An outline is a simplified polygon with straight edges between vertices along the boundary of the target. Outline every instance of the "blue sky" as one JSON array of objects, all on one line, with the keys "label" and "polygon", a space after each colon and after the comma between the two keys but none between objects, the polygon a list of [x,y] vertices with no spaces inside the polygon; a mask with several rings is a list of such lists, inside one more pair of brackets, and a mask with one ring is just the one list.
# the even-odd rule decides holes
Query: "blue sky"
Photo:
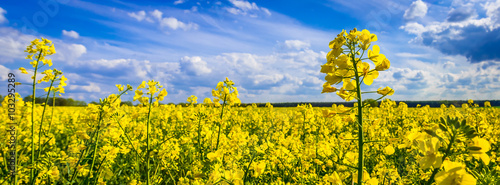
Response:
[{"label": "blue sky", "polygon": [[[185,102],[190,95],[198,96],[200,100],[211,96],[211,90],[226,77],[234,81],[239,90],[241,102],[273,102],[342,101],[336,94],[320,94],[325,75],[320,73],[320,66],[326,62],[325,54],[329,51],[328,44],[341,30],[366,29],[378,35],[378,45],[391,62],[391,69],[382,72],[372,85],[362,87],[367,91],[389,86],[397,91],[390,99],[397,100],[435,100],[470,99],[483,100],[500,99],[500,0],[449,1],[431,0],[372,1],[368,0],[352,1],[336,0],[288,1],[282,0],[264,1],[231,0],[119,1],[45,0],[27,2],[17,1],[0,1],[0,79],[5,87],[9,72],[17,74],[18,81],[29,83],[30,77],[19,72],[18,67],[31,67],[23,51],[32,39],[43,37],[54,41],[57,54],[51,56],[54,62],[53,68],[61,69],[69,80],[64,97],[91,102],[117,92],[116,84],[130,84],[136,88],[142,81],[153,79],[165,86],[169,94],[163,102]],[[23,97],[30,94],[30,86],[17,86],[17,90]],[[134,93],[130,93],[122,99],[131,100]],[[375,94],[365,98],[378,98]]]}]

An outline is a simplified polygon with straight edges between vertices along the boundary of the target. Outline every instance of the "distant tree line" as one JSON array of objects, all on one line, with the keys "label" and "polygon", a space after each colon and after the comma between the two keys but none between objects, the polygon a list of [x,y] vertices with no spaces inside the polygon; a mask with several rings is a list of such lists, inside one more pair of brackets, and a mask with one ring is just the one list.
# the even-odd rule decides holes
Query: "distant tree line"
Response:
[{"label": "distant tree line", "polygon": [[[398,104],[401,102],[407,103],[408,107],[415,107],[418,105],[424,106],[428,105],[431,107],[439,107],[443,104],[447,106],[453,105],[456,107],[461,107],[463,103],[467,103],[467,100],[441,100],[437,101],[436,100],[432,101],[394,101]],[[348,106],[346,107],[351,107],[354,105],[354,101],[350,102],[286,102],[270,103],[275,107],[296,107],[302,104],[310,104],[314,107],[330,107],[334,104]],[[67,98],[55,97],[55,106],[87,106],[87,103],[83,101],[75,100],[71,98]],[[500,100],[478,100],[474,100],[474,103],[480,105],[478,106],[483,107],[485,101],[489,101],[491,104],[491,106],[500,106]],[[372,107],[377,107],[380,105],[380,101],[376,101],[372,99],[365,99],[364,102],[368,103]],[[240,103],[240,107],[252,106],[252,104],[256,104],[258,108],[259,107],[265,107],[266,103]],[[44,97],[36,97],[36,103],[40,104],[46,101]],[[130,101],[122,101],[120,105],[137,106]],[[188,106],[188,103],[167,103],[167,105],[180,105],[184,107]],[[22,99],[26,102],[31,102],[32,100],[31,96],[27,96]],[[52,105],[53,99],[49,97],[49,105]],[[0,95],[0,103],[4,98],[5,96]],[[88,104],[100,104],[97,102],[93,101]],[[162,105],[164,103],[159,103]]]},{"label": "distant tree line", "polygon": [[[453,105],[456,107],[461,107],[463,103],[467,103],[467,100],[442,100],[438,101],[395,101],[399,106],[399,102],[404,102],[410,107],[415,107],[418,105],[424,106],[428,105],[431,107],[439,107],[443,104],[447,106]],[[282,103],[270,103],[275,107],[297,107],[297,105],[306,104],[310,104],[314,107],[330,107],[334,104],[339,105],[343,105],[351,108],[354,104],[354,102],[284,102]],[[475,100],[474,103],[479,105],[479,107],[483,107],[485,101],[489,101],[491,104],[491,106],[500,106],[500,100]],[[371,99],[367,99],[363,101],[367,103],[373,107],[377,107],[382,102]],[[259,107],[265,107],[266,103],[254,103]],[[253,105],[251,103],[243,103],[240,105],[244,107]]]},{"label": "distant tree line", "polygon": [[[431,107],[440,107],[442,103],[447,106],[453,105],[456,107],[461,107],[463,103],[468,103],[467,100],[442,100],[438,101],[395,101],[399,106],[399,102],[404,102],[410,107],[417,107],[417,105],[425,106],[428,105]],[[288,102],[270,103],[275,107],[296,107],[302,104],[310,104],[314,107],[330,107],[334,104],[339,105],[343,105],[348,107],[352,107],[356,102],[352,101],[350,102]],[[475,100],[474,103],[480,105],[478,106],[483,107],[485,101],[489,101],[491,104],[491,106],[500,106],[500,100]],[[376,101],[373,99],[365,99],[363,102],[370,104],[371,107],[378,107],[382,101]],[[242,103],[238,107],[243,107],[252,106],[252,104],[256,104],[258,108],[259,107],[265,107],[266,103]],[[190,105],[187,103],[167,103],[167,105],[178,105],[186,107]],[[121,106],[125,104],[129,106],[137,106],[137,102],[135,105],[130,101],[121,102]],[[89,104],[100,104],[93,101]],[[160,105],[164,105],[161,102]]]},{"label": "distant tree line", "polygon": [[[54,105],[57,106],[87,106],[87,103],[83,101],[75,100],[71,98],[69,98],[55,97],[55,103]],[[40,104],[45,103],[45,97],[36,97],[35,99],[35,103]],[[28,102],[32,102],[32,100],[33,100],[31,96],[27,96],[23,98],[23,101]],[[54,99],[51,97],[49,97],[48,101],[48,105],[53,105]]]}]

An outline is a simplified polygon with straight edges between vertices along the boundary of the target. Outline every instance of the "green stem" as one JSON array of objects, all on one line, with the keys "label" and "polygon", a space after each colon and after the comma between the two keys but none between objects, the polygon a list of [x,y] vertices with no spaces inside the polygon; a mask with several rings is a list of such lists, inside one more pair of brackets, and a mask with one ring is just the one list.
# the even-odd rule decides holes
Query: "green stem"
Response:
[{"label": "green stem", "polygon": [[150,137],[149,139],[150,133],[150,117],[152,104],[153,98],[153,93],[151,93],[150,98],[148,114],[147,121],[147,157],[146,155],[147,161],[147,185],[151,184],[150,183]]},{"label": "green stem", "polygon": [[35,170],[34,170],[36,165],[34,159],[35,159],[35,155],[34,132],[34,119],[35,105],[36,97],[35,99],[36,93],[35,95],[36,85],[36,77],[39,61],[42,55],[42,50],[40,50],[35,68],[34,73],[33,80],[32,99],[32,104],[31,127],[31,135],[32,133],[31,144],[32,148],[31,153],[31,160],[30,179],[33,181]]},{"label": "green stem", "polygon": [[[119,121],[120,120],[116,121],[115,119],[116,122],[122,130],[129,143],[132,147],[133,150],[136,154],[136,159],[140,159],[139,157],[139,153],[137,151],[130,138],[126,132],[126,131]],[[122,118],[124,117],[123,115]]]},{"label": "green stem", "polygon": [[254,152],[253,151],[252,158],[250,160],[249,164],[248,164],[244,174],[243,181],[244,184],[246,181],[247,176],[249,171],[250,166],[252,163],[256,153]]},{"label": "green stem", "polygon": [[53,92],[53,99],[52,112],[51,119],[49,123],[49,130],[50,132],[51,125],[53,122],[54,113],[55,101],[55,92]]},{"label": "green stem", "polygon": [[96,185],[98,183],[99,173],[100,175],[102,165],[105,161],[107,156],[105,156],[99,166],[97,170],[97,173],[94,181],[94,185]]},{"label": "green stem", "polygon": [[[455,130],[452,130],[453,134],[445,152],[445,155],[443,156],[441,161],[444,161],[450,154],[450,153],[453,143],[455,140],[457,134]],[[426,183],[427,185],[431,185],[434,181],[434,178],[438,171],[439,171],[440,167],[436,168],[435,167],[431,176]]]},{"label": "green stem", "polygon": [[53,84],[54,80],[55,79],[51,80],[51,83],[49,87],[45,101],[44,108],[42,112],[42,115],[40,123],[39,132],[39,137],[38,144],[39,148],[37,158],[40,158],[41,153],[42,149],[41,143],[42,137],[42,128],[44,119],[44,115],[46,111],[46,108],[48,103],[48,99],[50,95],[50,89],[51,91]]},{"label": "green stem", "polygon": [[224,100],[222,105],[222,109],[220,119],[220,121],[218,135],[217,139],[216,150],[218,150],[219,142],[220,135],[221,129],[223,123],[223,119],[224,107],[225,107],[227,94],[224,95]]},{"label": "green stem", "polygon": [[357,119],[358,125],[358,149],[359,147],[358,156],[358,185],[362,185],[364,161],[363,160],[363,145],[364,143],[363,136],[362,109],[362,102],[360,82],[360,77],[358,73],[357,66],[357,62],[358,62],[355,57],[355,53],[352,53],[351,57],[353,62],[354,69],[356,82],[357,86],[356,90],[358,103],[358,116],[357,114],[358,121]]},{"label": "green stem", "polygon": [[[70,180],[69,179],[69,183],[72,183],[73,180],[76,176],[78,169],[78,167],[81,161],[82,161],[82,157],[87,154],[88,149],[86,149],[80,153],[80,156],[76,164],[75,169],[73,172],[73,173]],[[90,145],[90,142],[89,143]]]},{"label": "green stem", "polygon": [[201,141],[201,117],[202,117],[200,113],[199,117],[198,130],[197,129],[198,135],[198,149],[200,161],[202,161],[202,156]]},{"label": "green stem", "polygon": [[[90,170],[87,176],[87,178],[89,177],[92,172],[95,162],[97,154],[97,150],[99,139],[100,133],[99,135],[100,126],[104,115],[103,105],[104,107],[106,103],[104,103],[101,105],[99,119],[96,131],[96,138],[94,148],[93,156],[91,165]],[[87,182],[90,183],[90,181]]]}]

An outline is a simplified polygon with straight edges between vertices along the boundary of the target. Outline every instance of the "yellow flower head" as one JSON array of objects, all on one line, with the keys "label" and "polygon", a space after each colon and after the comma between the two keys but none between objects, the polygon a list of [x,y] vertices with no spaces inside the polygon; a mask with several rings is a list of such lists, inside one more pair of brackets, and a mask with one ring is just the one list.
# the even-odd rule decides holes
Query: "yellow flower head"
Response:
[{"label": "yellow flower head", "polygon": [[476,179],[465,170],[465,165],[457,162],[452,162],[446,159],[443,163],[444,171],[441,171],[437,173],[434,179],[437,184],[438,185],[475,185],[476,183]]},{"label": "yellow flower head", "polygon": [[369,47],[371,42],[377,41],[377,36],[375,34],[371,34],[368,30],[364,29],[358,37],[361,42],[360,44],[362,49],[365,50]]},{"label": "yellow flower head", "polygon": [[382,89],[383,88],[379,88],[377,91],[378,94],[385,95],[389,95],[389,96],[394,94],[394,90],[391,88],[387,86],[386,87]]},{"label": "yellow flower head", "polygon": [[336,173],[338,172],[333,172],[333,173],[329,175],[326,175],[322,178],[326,181],[334,185],[342,185],[342,181],[338,174]]},{"label": "yellow flower head", "polygon": [[[51,59],[45,59],[45,56],[55,54],[56,52],[54,46],[50,40],[44,38],[40,39],[36,39],[32,41],[30,45],[26,48],[25,52],[29,53],[26,58],[34,61],[30,62],[33,66],[35,68],[37,68],[40,60],[45,65],[50,65],[51,67],[52,63]],[[32,58],[34,57],[35,59]]]},{"label": "yellow flower head", "polygon": [[420,140],[418,141],[419,145],[419,150],[423,153],[423,157],[419,160],[420,165],[422,169],[426,169],[432,166],[432,167],[436,168],[440,167],[442,162],[442,158],[440,154],[438,154],[438,149],[440,145],[439,141],[437,138],[433,137],[432,138],[424,140]]},{"label": "yellow flower head", "polygon": [[393,147],[390,145],[388,145],[388,146],[384,148],[384,153],[387,155],[392,155],[395,151],[394,147]]},{"label": "yellow flower head", "polygon": [[191,97],[188,97],[187,101],[191,104],[196,104],[197,102],[197,97],[193,95],[189,96]]},{"label": "yellow flower head", "polygon": [[321,93],[329,93],[336,92],[337,90],[337,88],[330,86],[333,85],[327,82],[325,82],[323,86],[323,89]]},{"label": "yellow flower head", "polygon": [[164,97],[165,97],[169,94],[168,93],[165,89],[162,89],[158,95],[158,99],[159,101],[163,101]]},{"label": "yellow flower head", "polygon": [[120,84],[116,84],[116,86],[120,92],[124,90],[124,86]]},{"label": "yellow flower head", "polygon": [[489,101],[485,101],[484,103],[484,107],[491,107],[491,103]]},{"label": "yellow flower head", "polygon": [[470,154],[475,158],[479,158],[480,159],[487,165],[489,164],[490,159],[486,152],[490,150],[491,148],[490,144],[486,139],[475,137],[474,139],[473,137],[471,144],[470,142],[469,146],[478,147],[481,149],[477,150],[470,150]]},{"label": "yellow flower head", "polygon": [[28,73],[25,68],[21,67],[18,69],[22,72],[21,73],[25,74],[29,74]]}]

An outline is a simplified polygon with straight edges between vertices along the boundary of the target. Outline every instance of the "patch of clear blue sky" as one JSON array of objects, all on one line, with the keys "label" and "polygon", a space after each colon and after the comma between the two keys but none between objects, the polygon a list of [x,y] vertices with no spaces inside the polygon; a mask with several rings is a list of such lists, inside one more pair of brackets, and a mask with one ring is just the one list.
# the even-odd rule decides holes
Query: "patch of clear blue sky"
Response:
[{"label": "patch of clear blue sky", "polygon": [[[326,5],[326,3],[335,4],[334,2],[322,1],[298,1],[274,0],[272,1],[256,1],[257,6],[266,8],[270,10],[290,17],[296,20],[302,25],[321,30],[334,30],[352,28],[359,24],[359,21],[351,15],[336,11]],[[114,34],[115,30],[99,23],[95,20],[108,21],[113,21],[112,18],[107,17],[96,14],[85,9],[59,4],[57,9],[57,13],[54,16],[48,15],[47,24],[37,29],[38,33],[42,35],[48,35],[54,37],[61,37],[61,30],[78,30],[79,35],[88,35],[96,39],[110,39],[110,40],[122,38],[124,36]],[[188,0],[184,3],[176,5],[171,1],[145,0],[147,1],[106,1],[92,2],[132,12],[138,11],[131,6],[137,6],[148,7],[152,9],[164,7],[169,7],[183,9],[189,9],[194,6],[198,6],[198,11],[202,13],[214,13],[212,7],[217,6],[214,1],[209,1],[211,3],[206,3],[207,1],[198,1]],[[10,25],[17,28],[21,28],[25,23],[22,18],[25,18],[32,23],[34,22],[33,18],[39,11],[44,12],[43,8],[37,3],[46,1],[33,1],[32,2],[16,1],[4,1],[0,3],[1,7],[9,11],[6,16],[10,21]],[[223,7],[231,2],[220,1]],[[225,11],[223,8],[217,11]],[[25,5],[30,2],[30,6]],[[48,7],[52,9],[53,5]]]},{"label": "patch of clear blue sky", "polygon": [[271,1],[260,1],[259,4],[260,6],[265,7],[274,11],[285,15],[293,18],[299,21],[304,25],[309,26],[313,28],[324,30],[341,29],[350,28],[354,28],[358,24],[358,20],[350,15],[340,12],[336,11],[329,7],[324,4],[328,3],[335,4],[334,2],[322,1],[315,1],[311,0],[305,1],[298,1],[276,0]]}]

